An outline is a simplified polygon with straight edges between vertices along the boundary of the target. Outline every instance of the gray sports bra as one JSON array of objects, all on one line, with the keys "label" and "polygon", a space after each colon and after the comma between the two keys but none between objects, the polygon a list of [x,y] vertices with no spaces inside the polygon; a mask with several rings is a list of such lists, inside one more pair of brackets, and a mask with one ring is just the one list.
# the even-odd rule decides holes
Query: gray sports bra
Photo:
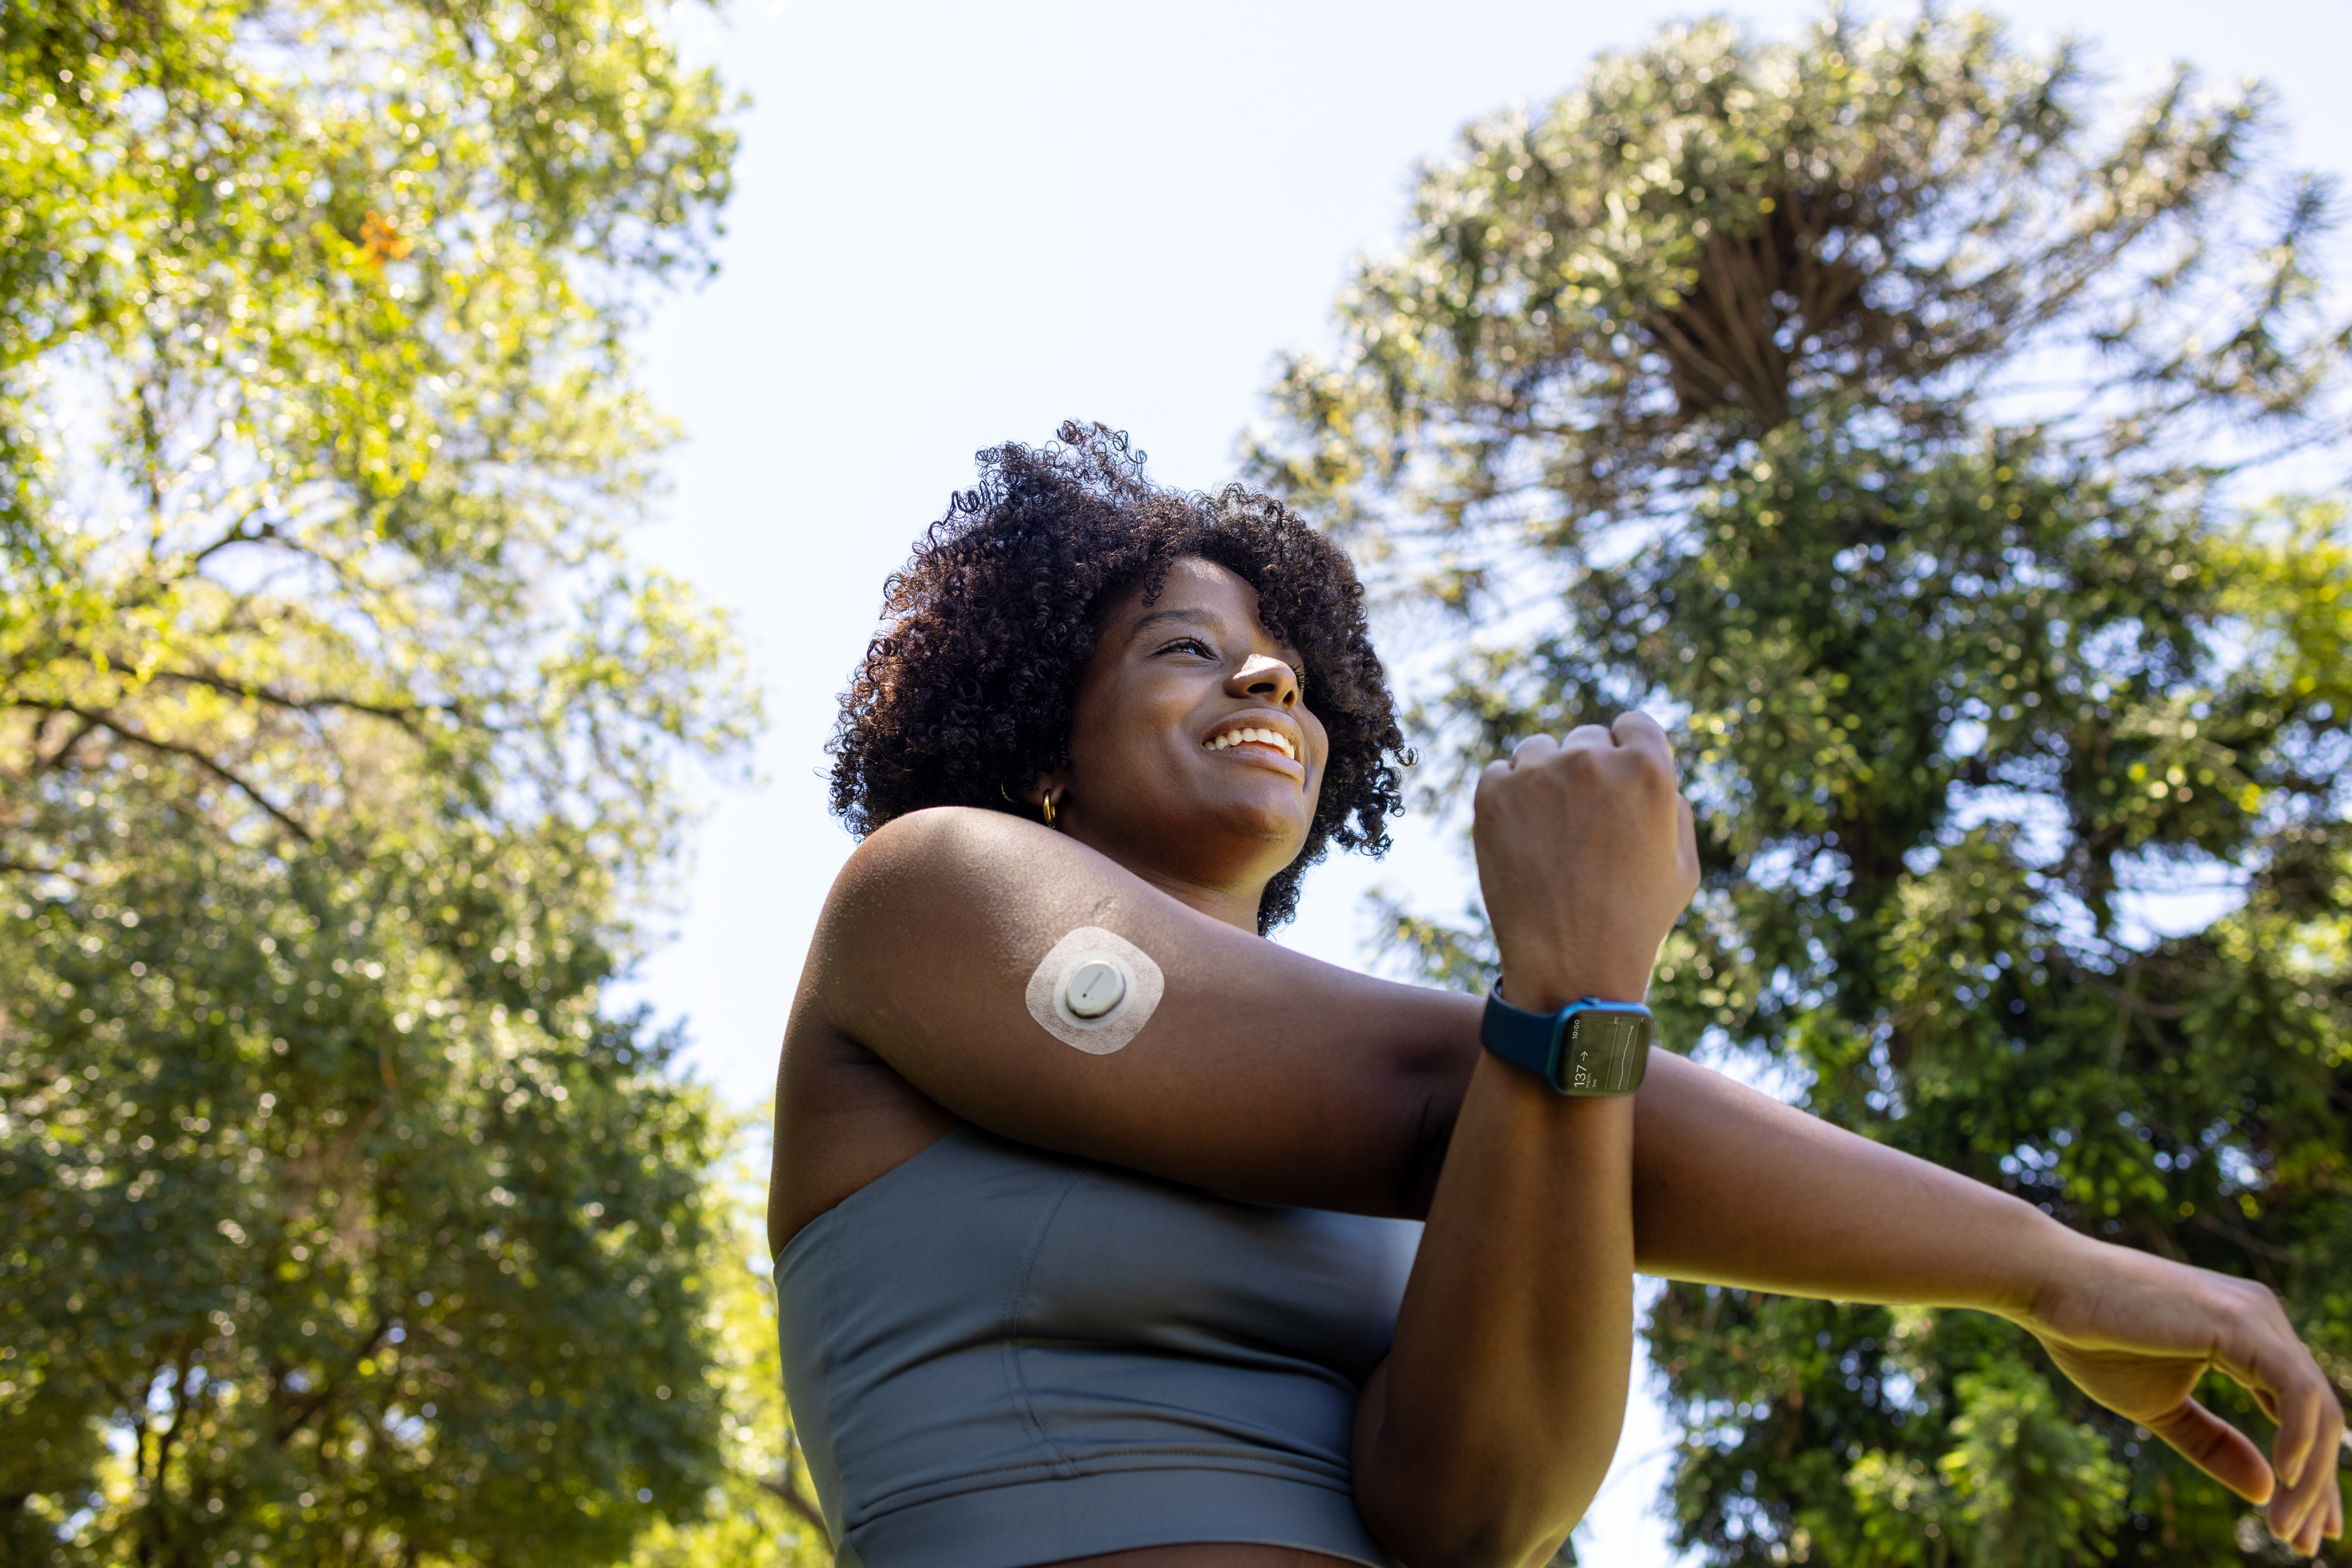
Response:
[{"label": "gray sports bra", "polygon": [[1349,1441],[1359,1387],[1387,1351],[1421,1229],[1418,1223],[1232,1202],[1166,1182],[1012,1144],[963,1125],[805,1226],[777,1260],[782,1352],[790,1404],[844,1568],[1014,1568],[1125,1549],[1203,1541],[1302,1547],[1374,1568],[1394,1568],[1357,1516],[1349,1481]]}]

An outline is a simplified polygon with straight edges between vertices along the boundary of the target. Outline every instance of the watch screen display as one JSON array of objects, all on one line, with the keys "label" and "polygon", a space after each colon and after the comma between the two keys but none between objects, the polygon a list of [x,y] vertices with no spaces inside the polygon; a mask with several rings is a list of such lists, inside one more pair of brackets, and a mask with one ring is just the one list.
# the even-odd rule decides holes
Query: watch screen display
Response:
[{"label": "watch screen display", "polygon": [[1638,1081],[1637,1069],[1647,1064],[1641,1058],[1646,1051],[1651,1021],[1646,1014],[1616,1014],[1587,1010],[1571,1018],[1563,1048],[1561,1087],[1570,1093],[1618,1093]]}]

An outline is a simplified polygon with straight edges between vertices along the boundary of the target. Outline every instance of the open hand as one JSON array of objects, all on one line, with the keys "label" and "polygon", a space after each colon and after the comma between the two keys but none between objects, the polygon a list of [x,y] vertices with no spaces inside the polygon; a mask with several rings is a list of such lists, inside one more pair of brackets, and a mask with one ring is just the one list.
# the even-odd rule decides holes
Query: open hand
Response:
[{"label": "open hand", "polygon": [[1484,896],[1503,959],[1507,999],[1523,1008],[1548,1009],[1584,995],[1622,1001],[1640,1001],[1662,942],[1696,888],[1698,871],[1691,810],[1677,790],[1673,756],[1663,729],[1645,715],[1627,712],[1608,727],[1582,725],[1558,742],[1538,735],[1521,743],[1510,759],[1488,765],[1476,785],[1474,840]]},{"label": "open hand", "polygon": [[[2273,1292],[2256,1283],[2180,1265],[2128,1249],[2085,1242],[2082,1264],[2038,1299],[2026,1322],[2067,1375],[2093,1399],[2153,1432],[2222,1485],[2265,1510],[2273,1534],[2306,1555],[2343,1533],[2344,1506],[2336,1463],[2345,1427],[2344,1412],[2320,1367],[2295,1335]],[[2195,1400],[2192,1391],[2208,1369],[2221,1371],[2246,1387],[2278,1427],[2268,1463],[2252,1440]]]}]

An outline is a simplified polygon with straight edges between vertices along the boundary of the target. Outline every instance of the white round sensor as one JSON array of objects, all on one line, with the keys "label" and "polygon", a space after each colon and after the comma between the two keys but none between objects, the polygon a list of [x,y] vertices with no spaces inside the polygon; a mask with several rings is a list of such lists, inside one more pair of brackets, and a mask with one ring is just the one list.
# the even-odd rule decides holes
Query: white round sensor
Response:
[{"label": "white round sensor", "polygon": [[1098,1019],[1115,1009],[1125,997],[1128,989],[1126,977],[1114,964],[1097,958],[1082,965],[1071,973],[1065,989],[1065,1000],[1071,1013],[1081,1019]]},{"label": "white round sensor", "polygon": [[1109,929],[1088,925],[1067,932],[1039,962],[1024,988],[1024,998],[1032,1017],[1051,1036],[1087,1055],[1105,1056],[1119,1051],[1137,1037],[1163,998],[1164,977],[1153,957],[1131,942]]}]

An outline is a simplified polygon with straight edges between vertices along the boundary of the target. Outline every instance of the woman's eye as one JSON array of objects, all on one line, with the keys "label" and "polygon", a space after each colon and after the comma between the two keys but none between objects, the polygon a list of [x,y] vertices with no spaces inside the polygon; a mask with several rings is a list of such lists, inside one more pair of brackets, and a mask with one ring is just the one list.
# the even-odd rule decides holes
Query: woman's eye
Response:
[{"label": "woman's eye", "polygon": [[1181,651],[1192,653],[1214,663],[1217,656],[1213,649],[1197,638],[1185,637],[1175,640],[1162,646],[1159,653],[1165,653]]}]

